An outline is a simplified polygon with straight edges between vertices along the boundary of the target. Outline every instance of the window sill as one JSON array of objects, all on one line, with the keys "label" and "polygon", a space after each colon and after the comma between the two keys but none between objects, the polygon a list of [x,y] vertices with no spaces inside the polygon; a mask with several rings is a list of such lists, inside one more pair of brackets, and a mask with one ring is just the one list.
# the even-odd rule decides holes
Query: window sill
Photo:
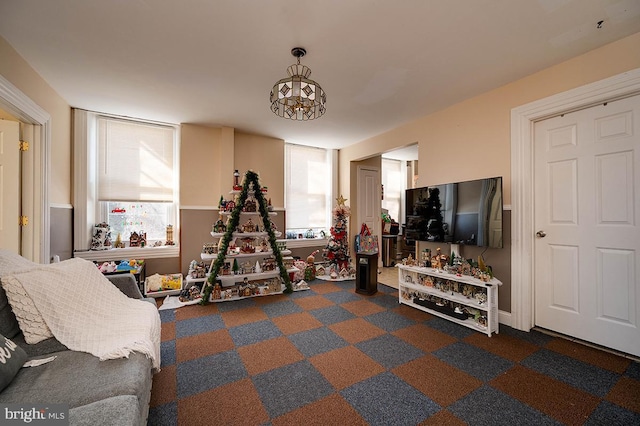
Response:
[{"label": "window sill", "polygon": [[162,247],[128,248],[112,249],[106,250],[78,251],[74,252],[74,257],[77,257],[93,261],[112,261],[126,259],[144,259],[167,258],[179,257],[180,253],[180,249],[179,246],[160,246]]},{"label": "window sill", "polygon": [[329,240],[325,238],[321,238],[309,239],[304,238],[302,239],[283,239],[278,241],[286,242],[287,249],[296,248],[314,247],[321,246],[326,246]]}]

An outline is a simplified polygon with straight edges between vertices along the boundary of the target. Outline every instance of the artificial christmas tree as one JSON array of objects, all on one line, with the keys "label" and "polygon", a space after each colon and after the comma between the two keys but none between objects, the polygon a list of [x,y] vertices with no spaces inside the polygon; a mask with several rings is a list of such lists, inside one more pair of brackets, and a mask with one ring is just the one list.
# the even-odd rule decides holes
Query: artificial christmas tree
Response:
[{"label": "artificial christmas tree", "polygon": [[344,204],[346,200],[341,195],[337,200],[337,205],[333,211],[333,225],[330,230],[330,237],[327,245],[324,251],[323,256],[325,260],[329,265],[327,269],[327,274],[333,268],[337,273],[343,269],[349,270],[349,249],[348,244],[347,219],[350,215],[350,208]]}]

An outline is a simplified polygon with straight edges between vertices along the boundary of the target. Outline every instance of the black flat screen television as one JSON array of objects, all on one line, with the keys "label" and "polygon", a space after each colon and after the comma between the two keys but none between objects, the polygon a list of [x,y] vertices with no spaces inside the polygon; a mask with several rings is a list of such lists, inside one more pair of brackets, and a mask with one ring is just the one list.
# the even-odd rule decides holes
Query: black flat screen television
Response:
[{"label": "black flat screen television", "polygon": [[405,205],[406,220],[404,228],[405,240],[410,244],[416,241],[424,241],[498,248],[503,248],[503,210],[502,177],[493,177],[484,179],[444,184],[406,190]]}]

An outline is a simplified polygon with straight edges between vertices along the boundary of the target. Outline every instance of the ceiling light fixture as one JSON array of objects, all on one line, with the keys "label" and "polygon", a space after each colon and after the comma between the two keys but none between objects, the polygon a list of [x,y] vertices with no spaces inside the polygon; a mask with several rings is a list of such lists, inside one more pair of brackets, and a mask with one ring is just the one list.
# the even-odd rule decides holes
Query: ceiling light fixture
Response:
[{"label": "ceiling light fixture", "polygon": [[292,55],[297,58],[297,64],[290,65],[287,69],[288,77],[280,80],[274,85],[270,93],[271,111],[277,115],[284,118],[301,121],[312,120],[321,116],[325,113],[326,94],[318,83],[308,78],[312,71],[306,66],[300,64],[300,58],[306,54],[306,50],[300,47],[296,47],[291,50]]}]

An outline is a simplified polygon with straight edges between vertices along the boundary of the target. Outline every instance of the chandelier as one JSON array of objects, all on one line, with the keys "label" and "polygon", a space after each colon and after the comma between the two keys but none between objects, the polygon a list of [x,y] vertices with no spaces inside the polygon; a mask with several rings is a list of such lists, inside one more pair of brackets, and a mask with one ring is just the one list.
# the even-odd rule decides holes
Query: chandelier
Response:
[{"label": "chandelier", "polygon": [[294,47],[291,52],[297,59],[297,64],[290,65],[287,69],[288,77],[280,80],[274,85],[270,93],[271,111],[280,117],[301,121],[312,120],[321,116],[325,113],[326,94],[318,83],[308,78],[312,71],[306,66],[300,64],[300,58],[306,54],[306,49],[299,47]]}]

